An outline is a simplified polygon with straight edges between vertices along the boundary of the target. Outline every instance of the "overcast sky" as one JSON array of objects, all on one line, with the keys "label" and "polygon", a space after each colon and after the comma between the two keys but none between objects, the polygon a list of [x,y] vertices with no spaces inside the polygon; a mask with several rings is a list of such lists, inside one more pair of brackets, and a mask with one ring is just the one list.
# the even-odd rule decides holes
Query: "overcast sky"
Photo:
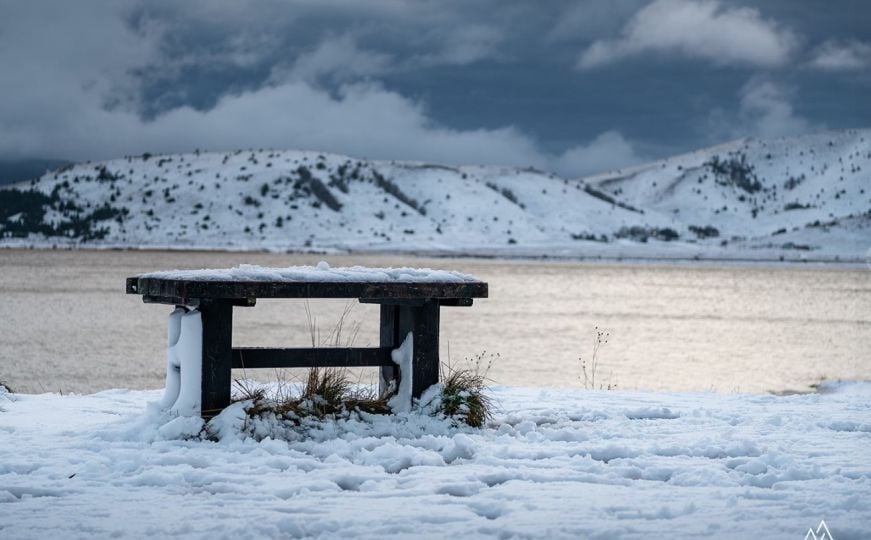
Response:
[{"label": "overcast sky", "polygon": [[324,150],[368,158],[529,165],[569,175],[580,175],[657,158],[743,136],[778,136],[828,129],[871,126],[871,2],[860,0],[742,2],[737,0],[484,1],[310,0],[128,0],[82,1],[0,0],[0,159],[38,157],[76,160],[113,158],[128,154],[269,147]]}]

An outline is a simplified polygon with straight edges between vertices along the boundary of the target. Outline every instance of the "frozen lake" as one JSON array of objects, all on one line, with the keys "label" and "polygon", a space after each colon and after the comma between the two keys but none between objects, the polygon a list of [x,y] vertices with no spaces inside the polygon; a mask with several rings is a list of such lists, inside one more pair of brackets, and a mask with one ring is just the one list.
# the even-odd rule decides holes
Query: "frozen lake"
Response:
[{"label": "frozen lake", "polygon": [[[442,358],[456,365],[475,355],[498,353],[489,376],[501,385],[583,387],[579,357],[590,359],[597,326],[611,335],[600,351],[596,386],[612,384],[622,389],[740,392],[801,391],[822,379],[871,379],[871,272],[866,268],[794,266],[744,266],[607,264],[413,258],[405,256],[333,256],[236,253],[37,251],[0,250],[0,378],[20,392],[90,392],[110,388],[157,388],[163,386],[165,329],[169,306],[142,304],[140,297],[124,295],[124,277],[151,270],[234,266],[241,263],[282,266],[328,261],[331,265],[412,266],[452,269],[470,273],[490,283],[490,299],[476,301],[472,308],[442,308]],[[304,301],[259,301],[255,308],[235,308],[234,344],[250,346],[306,346],[311,342]],[[359,322],[355,346],[378,345],[378,307],[353,303],[345,324],[346,335]],[[315,300],[309,303],[321,334],[328,334],[346,307],[346,301]],[[246,375],[266,379],[275,375],[266,371]],[[364,371],[361,380],[371,380],[375,371]]]}]

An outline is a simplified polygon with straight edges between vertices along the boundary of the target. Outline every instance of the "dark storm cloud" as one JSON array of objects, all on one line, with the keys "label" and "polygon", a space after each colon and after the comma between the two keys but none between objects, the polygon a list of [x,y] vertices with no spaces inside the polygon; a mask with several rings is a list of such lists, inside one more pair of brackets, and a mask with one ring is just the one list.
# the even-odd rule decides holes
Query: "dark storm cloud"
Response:
[{"label": "dark storm cloud", "polygon": [[562,2],[340,0],[260,1],[199,0],[190,2],[127,0],[117,1],[4,3],[0,9],[0,96],[0,157],[108,158],[131,153],[248,147],[307,148],[378,158],[531,165],[574,175],[617,167],[737,136],[786,134],[871,124],[871,110],[863,96],[870,88],[871,36],[860,20],[868,20],[871,10],[863,1],[835,2],[821,14],[817,3],[784,0],[762,4],[705,0],[634,0]]}]

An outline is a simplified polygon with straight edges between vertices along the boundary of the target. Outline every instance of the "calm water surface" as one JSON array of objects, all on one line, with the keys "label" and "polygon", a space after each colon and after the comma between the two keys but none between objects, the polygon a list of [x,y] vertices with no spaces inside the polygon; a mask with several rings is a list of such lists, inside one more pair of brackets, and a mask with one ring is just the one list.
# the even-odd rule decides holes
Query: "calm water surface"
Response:
[{"label": "calm water surface", "polygon": [[[244,263],[278,266],[314,264],[323,259],[334,265],[423,266],[464,271],[490,282],[490,299],[477,300],[472,308],[442,308],[442,358],[460,366],[466,358],[499,353],[489,374],[495,382],[508,385],[582,387],[580,356],[590,362],[596,327],[611,334],[599,353],[596,386],[611,384],[623,389],[741,392],[804,390],[822,378],[871,379],[871,271],[864,268],[659,266],[413,258],[400,256],[316,256],[230,253],[18,251],[0,249],[0,378],[20,392],[91,392],[109,388],[157,388],[163,385],[168,306],[143,304],[140,297],[124,295],[124,278],[132,274],[159,269],[223,267]],[[312,342],[304,301],[259,301],[254,308],[234,308],[234,344],[241,346],[306,346]],[[378,307],[352,303],[344,324],[346,336],[358,325],[354,345],[378,345]],[[348,305],[347,301],[316,300],[309,304],[324,340]],[[258,370],[244,375],[267,379],[275,374]],[[375,373],[366,370],[360,377],[369,381]]]}]

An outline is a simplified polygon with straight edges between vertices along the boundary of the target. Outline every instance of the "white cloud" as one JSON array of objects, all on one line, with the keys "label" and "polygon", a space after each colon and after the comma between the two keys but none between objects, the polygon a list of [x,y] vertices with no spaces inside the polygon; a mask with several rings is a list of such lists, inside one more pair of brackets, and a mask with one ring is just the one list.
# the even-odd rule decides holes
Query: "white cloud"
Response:
[{"label": "white cloud", "polygon": [[485,59],[496,58],[500,56],[499,47],[503,39],[502,33],[495,27],[479,24],[466,24],[453,27],[437,40],[441,45],[439,50],[433,54],[428,54],[421,57],[420,61],[429,64],[468,65]]},{"label": "white cloud", "polygon": [[575,146],[566,151],[555,160],[554,167],[558,173],[568,176],[579,176],[621,168],[633,165],[643,161],[636,151],[632,144],[616,131],[608,131],[599,135],[586,145]]},{"label": "white cloud", "polygon": [[[135,87],[128,73],[159,58],[160,28],[144,27],[134,31],[122,22],[130,2],[106,0],[93,3],[93,13],[71,3],[60,3],[49,7],[37,2],[17,2],[4,6],[4,16],[0,18],[0,60],[4,73],[0,83],[0,155],[25,156],[68,157],[45,142],[46,135],[53,139],[52,132],[81,121],[84,115],[94,112],[100,114],[110,104],[115,108],[133,107],[137,99]],[[90,133],[82,133],[82,137],[88,138]]]},{"label": "white cloud", "polygon": [[832,41],[827,41],[813,51],[810,66],[818,69],[830,71],[838,71],[859,70],[871,67],[871,44],[855,40],[846,42]]},{"label": "white cloud", "polygon": [[742,87],[738,94],[738,108],[736,112],[729,112],[719,109],[712,112],[705,127],[705,131],[720,139],[750,136],[763,137],[776,137],[794,135],[825,129],[825,125],[814,123],[800,115],[795,109],[793,103],[795,95],[795,89],[773,81],[761,78],[753,78]]},{"label": "white cloud", "polygon": [[609,35],[620,30],[627,18],[639,10],[640,6],[646,4],[645,0],[609,0],[605,2],[598,0],[574,0],[567,5],[565,9],[556,13],[550,31],[547,36],[548,39],[561,41],[582,38],[590,38]]},{"label": "white cloud", "polygon": [[770,81],[752,80],[742,88],[740,95],[740,109],[746,125],[752,129],[752,134],[764,137],[773,137],[798,134],[806,132],[812,129],[812,123],[795,113],[789,90],[782,86]]},{"label": "white cloud", "polygon": [[594,41],[580,56],[577,65],[579,69],[587,69],[618,61],[625,58],[649,52],[674,53],[687,57],[708,60],[718,64],[742,64],[760,66],[777,66],[787,61],[796,45],[796,39],[793,33],[762,17],[757,9],[722,7],[717,0],[655,0],[635,14],[623,29],[619,39]]},{"label": "white cloud", "polygon": [[329,77],[337,81],[344,81],[382,74],[390,70],[392,62],[391,55],[360,49],[352,35],[328,36],[315,49],[303,53],[298,56],[290,69],[279,67],[273,69],[271,78],[274,82],[285,80],[299,80],[315,83],[323,77]]},{"label": "white cloud", "polygon": [[145,152],[174,152],[196,148],[218,150],[253,147],[317,149],[376,159],[403,159],[458,164],[498,164],[537,167],[573,176],[626,165],[639,161],[629,142],[613,131],[595,138],[589,145],[576,147],[559,156],[543,152],[532,138],[514,128],[456,130],[437,125],[427,116],[422,106],[374,84],[354,84],[343,87],[338,96],[333,96],[303,81],[293,81],[284,84],[224,98],[210,111],[199,111],[186,107],[175,109],[147,122],[130,111],[103,109],[97,100],[81,94],[74,112],[61,119],[48,117],[11,137],[7,128],[0,129],[0,152],[21,141],[27,141],[30,146],[18,150],[44,156],[47,148],[52,148],[60,156],[86,156],[90,158],[107,158]]},{"label": "white cloud", "polygon": [[[438,123],[426,110],[425,104],[365,79],[402,66],[402,60],[361,48],[351,34],[320,42],[318,46],[288,58],[286,71],[275,70],[268,84],[259,88],[242,88],[223,95],[212,108],[204,111],[180,105],[146,119],[141,114],[142,87],[137,70],[154,70],[159,77],[204,61],[209,47],[201,47],[185,56],[167,56],[164,46],[168,35],[178,30],[161,25],[159,18],[149,18],[132,25],[127,22],[136,2],[107,0],[95,12],[84,12],[72,3],[58,3],[47,13],[35,3],[12,3],[0,20],[0,62],[7,76],[0,78],[0,157],[35,156],[77,160],[104,159],[146,152],[175,152],[199,149],[224,150],[253,147],[312,149],[372,158],[530,166],[574,175],[624,165],[637,159],[629,143],[612,131],[561,155],[543,150],[535,138],[512,126],[474,129],[453,129]],[[472,62],[491,54],[501,38],[482,27],[471,29],[441,61]],[[229,56],[233,65],[251,65],[270,46],[266,35],[263,42],[251,31],[230,42],[213,61]],[[331,77],[330,90],[318,84],[323,77]]]}]

